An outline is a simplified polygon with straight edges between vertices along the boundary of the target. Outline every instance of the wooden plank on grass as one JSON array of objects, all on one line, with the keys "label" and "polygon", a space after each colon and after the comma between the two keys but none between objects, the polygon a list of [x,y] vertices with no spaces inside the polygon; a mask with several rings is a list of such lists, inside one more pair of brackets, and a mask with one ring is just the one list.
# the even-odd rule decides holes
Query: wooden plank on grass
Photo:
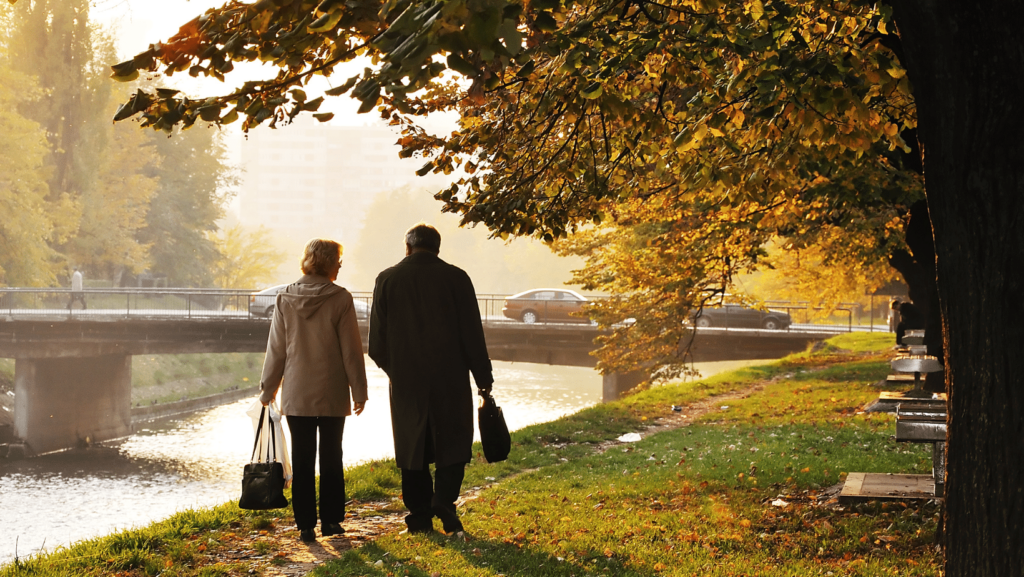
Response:
[{"label": "wooden plank on grass", "polygon": [[895,500],[934,499],[934,481],[932,475],[916,475],[873,473],[849,473],[839,498],[841,502],[845,503],[870,500]]}]

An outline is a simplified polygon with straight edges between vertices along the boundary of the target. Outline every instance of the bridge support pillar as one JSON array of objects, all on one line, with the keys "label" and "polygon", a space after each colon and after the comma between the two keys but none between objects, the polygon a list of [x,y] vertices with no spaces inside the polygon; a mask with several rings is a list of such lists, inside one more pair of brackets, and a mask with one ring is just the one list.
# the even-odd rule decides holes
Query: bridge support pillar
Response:
[{"label": "bridge support pillar", "polygon": [[16,358],[15,374],[14,435],[26,443],[32,453],[43,453],[73,447],[80,444],[113,439],[131,434],[131,356],[118,354],[91,357]]},{"label": "bridge support pillar", "polygon": [[610,402],[618,399],[627,391],[633,388],[648,378],[648,374],[643,371],[634,371],[624,374],[620,374],[616,373],[603,375],[602,381],[603,389],[603,402]]}]

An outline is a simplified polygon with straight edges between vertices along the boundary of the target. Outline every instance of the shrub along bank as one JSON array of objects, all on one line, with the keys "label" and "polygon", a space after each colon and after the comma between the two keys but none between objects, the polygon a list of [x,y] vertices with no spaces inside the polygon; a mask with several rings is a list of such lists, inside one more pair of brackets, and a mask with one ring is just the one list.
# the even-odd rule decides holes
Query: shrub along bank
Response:
[{"label": "shrub along bank", "polygon": [[[746,368],[701,381],[663,386],[514,433],[510,460],[490,465],[479,459],[467,468],[466,487],[484,487],[462,508],[466,537],[388,534],[314,570],[314,575],[396,577],[515,575],[533,576],[636,575],[782,576],[825,575],[940,575],[941,556],[933,545],[938,513],[934,504],[909,502],[841,507],[830,489],[850,471],[929,473],[931,458],[923,447],[894,443],[892,416],[860,413],[859,408],[877,396],[875,384],[887,374],[887,336],[849,335],[834,339],[814,353],[797,354],[766,366]],[[267,513],[244,512],[229,504],[215,509],[183,512],[161,523],[85,542],[0,569],[0,575],[243,575],[264,572],[267,563],[226,559],[220,552],[247,547],[271,557],[276,549],[292,545],[296,534],[239,543],[239,535],[257,535],[267,527],[290,525],[290,509]],[[398,474],[392,463],[378,462],[354,467],[347,472],[349,497],[362,502],[378,501],[382,510],[400,510]],[[644,438],[636,443],[615,442],[618,436],[637,431]],[[668,425],[687,413],[684,426]]]},{"label": "shrub along bank", "polygon": [[140,355],[132,356],[132,406],[146,406],[191,399],[217,394],[225,391],[250,388],[258,385],[262,367],[264,353],[220,353],[216,354]]}]

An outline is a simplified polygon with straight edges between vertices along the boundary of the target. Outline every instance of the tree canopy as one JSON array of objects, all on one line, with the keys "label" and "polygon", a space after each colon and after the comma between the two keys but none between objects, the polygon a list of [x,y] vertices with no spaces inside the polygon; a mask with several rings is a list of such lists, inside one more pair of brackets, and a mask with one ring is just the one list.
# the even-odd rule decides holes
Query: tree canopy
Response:
[{"label": "tree canopy", "polygon": [[[0,135],[0,165],[5,167],[0,173],[0,213],[6,215],[0,222],[0,285],[30,286],[54,282],[56,269],[55,255],[49,246],[56,228],[54,212],[50,210],[47,200],[48,188],[43,169],[48,150],[45,132],[40,126],[17,112],[18,106],[26,98],[38,98],[39,94],[31,78],[12,71],[4,60],[0,58]],[[9,218],[17,214],[20,218]]]},{"label": "tree canopy", "polygon": [[4,203],[3,254],[0,258],[0,284],[22,286],[49,286],[66,283],[72,265],[82,267],[89,278],[117,280],[147,269],[167,275],[177,285],[205,285],[211,281],[211,268],[220,255],[206,233],[215,229],[233,182],[219,135],[197,131],[172,140],[166,134],[144,133],[126,123],[110,123],[119,103],[145,82],[122,84],[110,82],[108,64],[117,58],[112,35],[89,21],[89,1],[34,0],[0,7],[0,138],[5,144],[0,202]]},{"label": "tree canopy", "polygon": [[[195,99],[171,90],[135,93],[116,117],[141,116],[143,125],[163,129],[200,122],[230,123],[242,118],[245,128],[285,122],[323,102],[303,88],[312,74],[330,74],[338,64],[366,55],[374,65],[326,94],[348,93],[404,129],[402,155],[426,158],[421,173],[462,171],[464,177],[436,196],[466,223],[484,223],[496,236],[531,235],[550,241],[587,229],[559,250],[592,258],[576,281],[620,296],[602,303],[595,317],[610,324],[629,316],[639,320],[616,336],[647,347],[624,347],[613,339],[602,353],[606,371],[643,359],[676,373],[685,361],[679,346],[688,332],[681,320],[710,295],[725,293],[734,273],[759,267],[766,242],[780,237],[788,247],[810,246],[841,233],[853,239],[828,257],[878,262],[903,246],[901,231],[910,205],[923,196],[920,174],[903,166],[912,146],[900,135],[915,128],[914,106],[904,71],[892,50],[889,9],[852,2],[685,2],[663,3],[612,0],[515,2],[230,2],[186,24],[176,36],[113,68],[115,79],[132,80],[140,70],[224,77],[238,61],[261,60],[278,66],[276,78],[247,82],[229,94]],[[460,111],[460,129],[450,135],[433,136],[416,125],[416,116],[438,110]]]}]

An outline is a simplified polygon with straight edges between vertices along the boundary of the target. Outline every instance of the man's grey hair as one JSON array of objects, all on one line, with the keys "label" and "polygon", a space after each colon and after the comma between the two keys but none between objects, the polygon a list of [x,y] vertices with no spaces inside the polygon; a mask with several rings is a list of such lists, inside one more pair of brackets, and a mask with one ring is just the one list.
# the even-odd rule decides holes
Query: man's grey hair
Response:
[{"label": "man's grey hair", "polygon": [[441,238],[437,229],[430,225],[425,223],[419,223],[408,230],[405,237],[405,241],[408,246],[412,248],[418,248],[430,251],[434,253],[438,253],[440,248]]}]

